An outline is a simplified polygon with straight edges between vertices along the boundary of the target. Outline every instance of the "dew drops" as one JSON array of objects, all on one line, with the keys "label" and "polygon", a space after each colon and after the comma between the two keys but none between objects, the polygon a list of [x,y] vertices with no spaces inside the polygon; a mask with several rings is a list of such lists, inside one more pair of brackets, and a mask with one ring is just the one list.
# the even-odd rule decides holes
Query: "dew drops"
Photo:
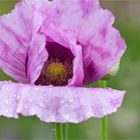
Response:
[{"label": "dew drops", "polygon": [[79,98],[78,97],[77,93],[76,95],[74,95],[75,98]]},{"label": "dew drops", "polygon": [[33,102],[33,99],[29,99],[30,102]]},{"label": "dew drops", "polygon": [[68,108],[69,107],[68,104],[65,104],[65,108]]},{"label": "dew drops", "polygon": [[63,104],[64,102],[64,100],[61,100],[60,103]]},{"label": "dew drops", "polygon": [[5,111],[7,114],[9,112],[7,108]]},{"label": "dew drops", "polygon": [[87,114],[89,116],[93,115],[92,114],[92,113],[88,111]]},{"label": "dew drops", "polygon": [[102,110],[105,114],[106,110],[104,107]]},{"label": "dew drops", "polygon": [[71,92],[67,92],[69,94],[73,94]]},{"label": "dew drops", "polygon": [[83,103],[84,106],[86,106],[86,103]]},{"label": "dew drops", "polygon": [[27,109],[29,107],[26,105],[24,105],[24,109]]},{"label": "dew drops", "polygon": [[119,101],[118,99],[115,99],[114,102],[116,105],[120,102]]},{"label": "dew drops", "polygon": [[25,95],[24,93],[25,98],[27,95],[27,98],[30,98],[30,94]]},{"label": "dew drops", "polygon": [[13,94],[13,97],[16,98],[16,94]]},{"label": "dew drops", "polygon": [[8,99],[7,101],[6,99],[5,104],[8,105],[9,103]]},{"label": "dew drops", "polygon": [[35,86],[35,90],[38,90],[40,88],[36,87]]},{"label": "dew drops", "polygon": [[116,112],[116,110],[118,109],[114,108],[113,107],[112,112]]},{"label": "dew drops", "polygon": [[110,102],[113,100],[110,98],[107,100]]},{"label": "dew drops", "polygon": [[47,94],[44,94],[45,97],[47,97]]},{"label": "dew drops", "polygon": [[45,108],[45,104],[41,102],[39,104],[40,107]]},{"label": "dew drops", "polygon": [[17,95],[17,100],[19,100],[20,96],[21,95]]},{"label": "dew drops", "polygon": [[100,95],[102,93],[98,91],[97,90],[96,95]]},{"label": "dew drops", "polygon": [[23,88],[22,91],[24,93],[28,93],[29,92],[28,88]]},{"label": "dew drops", "polygon": [[61,91],[60,94],[64,94],[64,91]]},{"label": "dew drops", "polygon": [[69,102],[72,103],[75,101],[72,99],[70,99]]},{"label": "dew drops", "polygon": [[69,120],[70,119],[70,115],[69,114],[65,114],[64,117],[65,120]]}]

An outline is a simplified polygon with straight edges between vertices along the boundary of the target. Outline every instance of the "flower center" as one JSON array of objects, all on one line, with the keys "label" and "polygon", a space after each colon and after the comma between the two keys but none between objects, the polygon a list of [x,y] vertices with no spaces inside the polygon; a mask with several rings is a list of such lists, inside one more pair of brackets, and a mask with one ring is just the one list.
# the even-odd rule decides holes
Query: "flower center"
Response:
[{"label": "flower center", "polygon": [[58,84],[57,85],[64,83],[62,82],[66,82],[68,73],[67,72],[66,66],[61,63],[55,62],[57,63],[52,62],[54,63],[49,64],[45,70],[45,75],[48,80],[54,85]]},{"label": "flower center", "polygon": [[46,46],[47,52],[48,50],[49,57],[47,61],[46,61],[39,77],[35,83],[37,85],[46,85],[63,86],[68,85],[70,79],[71,80],[73,76],[73,64],[74,56],[71,51],[67,48],[57,43],[53,42],[47,42]]},{"label": "flower center", "polygon": [[68,80],[72,77],[73,74],[72,69],[72,65],[71,61],[67,60],[68,59],[61,61],[61,60],[57,58],[58,59],[51,59],[47,60],[47,62],[45,64],[40,76],[36,82],[34,83],[37,85],[50,85],[59,86],[63,86],[68,84]]}]

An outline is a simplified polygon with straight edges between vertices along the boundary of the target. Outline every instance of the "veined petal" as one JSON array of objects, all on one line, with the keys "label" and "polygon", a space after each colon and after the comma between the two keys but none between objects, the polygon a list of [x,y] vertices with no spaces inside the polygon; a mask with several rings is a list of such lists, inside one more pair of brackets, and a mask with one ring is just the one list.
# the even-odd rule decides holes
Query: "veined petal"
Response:
[{"label": "veined petal", "polygon": [[[34,63],[32,60],[33,58],[36,62],[36,58],[40,60],[35,63],[42,65],[43,61],[47,57],[47,53],[45,57],[45,52],[43,49],[43,45],[45,41],[42,35],[37,34],[38,31],[43,21],[43,16],[40,15],[33,7],[28,0],[24,0],[24,1],[18,3],[13,11],[9,14],[0,17],[0,68],[2,68],[5,72],[16,80],[23,83],[27,83],[31,82],[33,78],[37,77],[38,73],[38,68],[32,63]],[[34,58],[31,57],[27,54],[30,54],[33,47],[34,47],[34,52],[31,53],[35,54]],[[32,78],[31,75],[31,65],[34,70],[32,73]],[[40,57],[40,52],[43,52],[42,55],[41,59],[38,58]],[[28,61],[29,59],[29,63],[28,65]]]},{"label": "veined petal", "polygon": [[45,62],[48,58],[48,54],[46,48],[46,40],[45,36],[37,33],[33,33],[35,34],[33,35],[29,50],[28,51],[28,60],[27,69],[27,73],[30,83],[32,83],[32,84],[36,81],[40,74]]},{"label": "veined petal", "polygon": [[99,8],[99,1],[97,0],[61,0],[48,1],[44,0],[33,0],[35,1],[30,0],[35,9],[36,9],[43,14],[46,18],[45,24],[46,23],[50,23],[62,29],[63,30],[68,29],[72,29],[76,30],[80,28],[82,24],[84,17],[87,16],[93,12],[98,8]]},{"label": "veined petal", "polygon": [[1,101],[0,106],[0,115],[3,115],[7,117],[12,117],[17,118],[19,114],[25,115],[26,116],[30,116],[35,115],[43,121],[48,122],[69,122],[76,123],[84,121],[92,117],[100,118],[104,116],[112,113],[117,111],[117,109],[121,106],[123,99],[125,91],[120,91],[108,88],[107,89],[95,88],[91,88],[69,87],[63,87],[43,86],[39,86],[19,84],[10,82],[0,82],[0,97]]},{"label": "veined petal", "polygon": [[0,68],[1,68],[9,75],[18,81],[23,82],[28,82],[28,79],[26,75],[26,61],[28,48],[30,43],[32,28],[32,9],[30,5],[29,5],[25,2],[21,2],[17,4],[15,8],[11,13],[0,17]]},{"label": "veined petal", "polygon": [[76,37],[76,36],[80,29],[84,19],[85,21],[86,19],[86,15],[90,14],[96,10],[99,6],[99,1],[97,0],[56,0],[52,1],[40,0],[36,0],[34,1],[30,0],[30,1],[35,9],[47,18],[46,19],[44,22],[45,25],[51,24],[58,28],[62,31],[66,33],[69,33],[69,37],[71,36]]},{"label": "veined petal", "polygon": [[[124,41],[121,37],[119,32],[115,29],[112,26],[112,25],[114,21],[114,16],[107,10],[102,10],[100,7],[98,10],[94,11],[91,15],[87,17],[87,20],[84,20],[80,31],[78,37],[78,41],[83,47],[83,55],[85,74],[85,83],[88,84],[100,79],[104,77],[111,69],[114,65],[120,61],[121,57],[125,51],[126,49],[126,45]],[[86,28],[89,27],[91,28]]]}]

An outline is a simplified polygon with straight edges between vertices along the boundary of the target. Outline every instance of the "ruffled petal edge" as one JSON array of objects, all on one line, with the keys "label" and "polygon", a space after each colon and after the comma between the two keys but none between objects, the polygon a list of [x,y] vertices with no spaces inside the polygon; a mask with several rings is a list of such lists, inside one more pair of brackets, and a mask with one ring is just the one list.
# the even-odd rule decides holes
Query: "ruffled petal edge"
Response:
[{"label": "ruffled petal edge", "polygon": [[35,115],[41,120],[47,122],[58,122],[63,123],[68,122],[77,123],[85,121],[88,119],[92,117],[99,118],[117,111],[117,110],[121,105],[124,97],[125,91],[121,91],[109,88],[104,89],[100,88],[91,88],[69,87],[63,87],[43,86],[27,85],[16,83],[9,82],[5,81],[7,82],[0,82],[0,101],[1,99],[0,108],[0,115],[2,115],[6,117],[18,118],[19,114],[21,114],[25,116],[31,116]]}]

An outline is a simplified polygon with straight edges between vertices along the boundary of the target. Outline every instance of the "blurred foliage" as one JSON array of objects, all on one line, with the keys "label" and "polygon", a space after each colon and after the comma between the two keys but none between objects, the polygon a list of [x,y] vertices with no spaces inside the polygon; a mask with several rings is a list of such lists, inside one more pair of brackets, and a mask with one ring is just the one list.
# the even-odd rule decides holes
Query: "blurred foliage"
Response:
[{"label": "blurred foliage", "polygon": [[[118,112],[110,116],[108,116],[109,120],[109,134],[110,140],[114,140],[116,139],[123,140],[127,140],[140,139],[140,135],[139,131],[140,127],[140,123],[139,119],[140,113],[140,100],[139,102],[140,94],[139,95],[140,87],[140,73],[139,75],[140,67],[140,25],[137,24],[136,21],[132,21],[123,17],[117,17],[117,20],[114,26],[119,29],[126,42],[128,47],[127,51],[123,57],[118,75],[111,78],[108,82],[108,86],[119,89],[124,89],[128,92],[125,97],[123,105]],[[45,139],[47,140],[55,138],[54,124],[50,124],[42,122],[35,117],[24,117],[22,116],[17,120],[0,117],[0,139],[10,140],[12,139],[16,140],[17,139],[29,139],[36,140]],[[87,121],[80,124],[68,124],[69,130],[69,139],[78,140],[78,139],[83,140],[89,140],[93,139],[97,140],[100,139],[100,119],[91,119]],[[14,7],[15,1],[2,0],[0,3],[0,14],[8,13]],[[11,79],[7,75],[0,71],[0,80],[7,80]],[[140,2],[139,7],[140,9]],[[136,19],[137,21],[137,16]]]}]

